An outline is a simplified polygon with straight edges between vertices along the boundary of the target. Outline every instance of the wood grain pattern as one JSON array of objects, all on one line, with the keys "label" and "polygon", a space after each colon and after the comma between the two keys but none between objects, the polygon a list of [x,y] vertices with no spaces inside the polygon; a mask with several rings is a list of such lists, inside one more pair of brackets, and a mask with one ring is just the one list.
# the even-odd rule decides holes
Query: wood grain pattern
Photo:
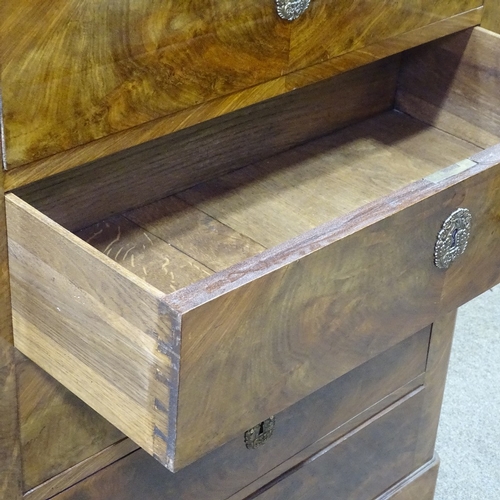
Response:
[{"label": "wood grain pattern", "polygon": [[[115,216],[103,222],[98,223],[76,233],[80,237],[125,268],[155,287],[167,293],[172,292],[211,275],[212,271],[173,246],[170,241],[161,239],[122,216]],[[166,215],[162,222],[168,224]]]},{"label": "wood grain pattern", "polygon": [[387,112],[318,140],[310,142],[264,161],[196,186],[176,195],[240,233],[268,248],[275,246],[393,192],[478,151],[468,143],[432,128],[399,113]]},{"label": "wood grain pattern", "polygon": [[[142,0],[113,6],[102,0],[84,6],[77,0],[59,1],[46,10],[42,1],[9,1],[0,31],[10,34],[2,38],[2,86],[6,124],[7,162],[11,168],[147,122],[189,107],[278,77],[286,70],[289,26],[276,16],[274,4],[266,0],[233,2],[227,0],[209,4],[201,0],[194,0],[181,4],[171,1]],[[31,99],[35,93],[41,99]]]},{"label": "wood grain pattern", "polygon": [[[112,262],[78,239],[13,197],[10,204],[10,244],[14,317],[17,347],[25,354],[85,401],[143,447],[152,451],[154,426],[153,421],[155,399],[167,406],[170,397],[166,389],[160,394],[153,393],[156,379],[162,372],[175,385],[176,363],[175,340],[172,336],[167,305],[162,302],[163,294]],[[39,291],[28,301],[24,300],[24,290],[34,285]],[[28,249],[36,239],[37,250],[31,253]],[[157,351],[160,343],[164,353]],[[22,229],[14,236],[16,227]]]},{"label": "wood grain pattern", "polygon": [[315,453],[419,386],[423,380],[421,376],[403,384],[424,369],[430,329],[426,328],[410,338],[277,415],[277,425],[271,440],[264,446],[255,450],[247,450],[240,436],[188,467],[174,474],[168,473],[143,452],[136,453],[91,477],[62,495],[62,498],[101,498],[104,494],[108,500],[127,500],[135,498],[162,499],[168,496],[181,500],[203,497],[204,500],[219,500],[235,494],[242,498],[247,496],[257,489],[262,481],[266,483],[278,476],[281,472]]},{"label": "wood grain pattern", "polygon": [[431,340],[425,377],[425,382],[426,390],[424,410],[420,418],[420,440],[418,448],[415,455],[415,459],[425,461],[430,460],[433,456],[445,384],[456,318],[456,309],[437,318],[432,326],[431,335]]},{"label": "wood grain pattern", "polygon": [[[490,241],[498,247],[498,225],[488,214],[497,212],[499,200],[496,189],[499,180],[500,158],[497,154],[495,166],[481,164],[435,183],[423,180],[292,241],[171,295],[168,301],[182,313],[181,381],[177,436],[178,449],[197,455],[203,453],[200,440],[193,436],[204,434],[207,449],[229,438],[231,428],[237,428],[252,413],[254,421],[258,421],[288,405],[295,397],[300,398],[357,365],[363,356],[371,356],[405,334],[422,327],[421,321],[430,323],[441,308],[448,310],[469,299],[468,289],[459,288],[454,302],[440,295],[448,275],[434,267],[433,252],[436,236],[442,223],[464,198],[475,200],[472,206],[478,219],[483,221],[478,237],[491,233]],[[465,267],[480,255],[487,260],[473,280],[475,292],[484,291],[498,280],[497,255],[484,251],[465,253],[459,264]],[[243,401],[244,412],[238,413],[232,404],[224,429],[219,426],[221,409],[234,400]],[[199,392],[200,383],[211,379],[210,400]],[[207,433],[209,426],[215,430],[213,436]],[[412,238],[402,238],[400,234],[411,234]],[[376,263],[367,268],[365,262]]]},{"label": "wood grain pattern", "polygon": [[[413,454],[418,440],[418,428],[414,425],[422,407],[423,393],[416,391],[366,422],[303,463],[272,484],[248,498],[262,500],[316,500],[320,498],[357,498],[362,499],[374,498],[385,490],[388,484],[394,484],[414,470]],[[376,471],[372,466],[377,463]]]},{"label": "wood grain pattern", "polygon": [[[399,58],[391,58],[345,74],[338,77],[243,110],[134,148],[21,190],[20,196],[54,220],[71,229],[78,229],[99,221],[112,214],[140,206],[227,172],[266,158],[287,149],[388,109],[392,106],[399,65]],[[93,204],[88,203],[88,192],[92,192]]]},{"label": "wood grain pattern", "polygon": [[287,90],[293,90],[353,69],[402,52],[409,49],[479,24],[482,18],[483,7],[429,24],[422,28],[418,28],[368,45],[357,51],[349,52],[329,60],[303,68],[287,75],[285,80]]},{"label": "wood grain pattern", "polygon": [[127,455],[137,450],[138,446],[127,438],[107,448],[95,455],[62,472],[39,486],[26,492],[23,496],[23,500],[45,500],[78,483],[93,474],[106,467]]},{"label": "wood grain pattern", "polygon": [[[173,196],[154,203],[126,213],[125,217],[156,237],[174,247],[214,271],[220,271],[259,253],[266,248],[247,237],[246,237],[193,206],[186,203],[177,197]],[[81,232],[77,234],[81,237]]]},{"label": "wood grain pattern", "polygon": [[24,491],[29,490],[108,447],[124,437],[119,431],[28,359],[18,353],[16,364],[16,371],[18,382],[20,427],[23,463],[23,477]]},{"label": "wood grain pattern", "polygon": [[14,347],[9,343],[0,337],[0,355],[2,359],[2,363],[0,363],[0,498],[4,499],[21,500],[22,487],[21,454],[20,446],[18,420],[16,382],[15,365],[13,361],[14,353]]},{"label": "wood grain pattern", "polygon": [[403,480],[390,489],[375,500],[433,500],[439,468],[439,459],[436,454],[431,461]]},{"label": "wood grain pattern", "polygon": [[[52,156],[34,161],[29,168],[14,170],[7,175],[8,189],[20,186],[122,150],[165,135],[255,103],[284,93],[299,86],[330,77],[389,55],[453,32],[478,24],[481,19],[482,8],[478,8],[450,18],[446,18],[410,32],[377,41],[359,53],[340,56],[338,61],[332,65],[329,60],[313,66],[311,70],[306,72],[306,81],[303,74],[299,79],[292,78],[288,82],[288,76],[281,76],[276,79],[182,110],[162,118],[145,122],[140,126],[128,128],[128,122],[122,131],[108,135],[67,151],[56,153]],[[139,86],[130,90],[129,94],[125,93],[124,101],[136,92],[140,94],[143,89]],[[91,85],[86,87],[83,93],[85,95],[97,86]],[[420,20],[421,12],[414,11],[411,15]],[[82,117],[72,117],[71,123],[78,122]],[[400,5],[392,4],[392,8],[401,9]],[[61,106],[58,111],[70,108]],[[0,29],[0,34],[10,32]],[[64,145],[62,149],[67,149],[69,145]],[[371,14],[377,16],[377,11]],[[374,6],[379,4],[373,1]],[[103,117],[99,116],[97,122]]]},{"label": "wood grain pattern", "polygon": [[381,39],[397,36],[443,19],[452,17],[465,11],[483,6],[481,0],[459,0],[444,2],[435,2],[431,0],[407,0],[402,4],[397,6],[390,0],[381,0],[377,2],[354,3],[350,2],[336,2],[334,8],[326,1],[312,2],[309,9],[292,26],[290,36],[290,69],[294,70],[321,62],[347,52],[358,50]]},{"label": "wood grain pattern", "polygon": [[475,29],[451,36],[413,51],[406,58],[402,67],[396,102],[397,107],[407,113],[450,133],[482,147],[490,147],[500,142],[500,96],[498,89],[500,78],[500,36],[480,28]]},{"label": "wood grain pattern", "polygon": [[486,29],[500,33],[500,6],[496,0],[484,0],[484,13],[481,25]]}]

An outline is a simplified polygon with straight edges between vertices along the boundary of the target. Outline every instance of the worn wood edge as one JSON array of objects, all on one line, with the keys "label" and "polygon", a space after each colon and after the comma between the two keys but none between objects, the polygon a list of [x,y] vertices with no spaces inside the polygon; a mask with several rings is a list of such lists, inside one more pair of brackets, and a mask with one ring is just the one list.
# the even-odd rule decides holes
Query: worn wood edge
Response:
[{"label": "worn wood edge", "polygon": [[[168,297],[169,304],[182,315],[218,297],[226,294],[250,282],[265,276],[294,262],[299,254],[302,258],[395,214],[467,179],[479,174],[500,163],[500,145],[470,157],[471,166],[456,173],[455,163],[443,170],[442,179],[436,182],[423,178],[389,195],[361,207],[353,212],[322,225],[286,242],[193,284],[172,293]],[[448,168],[451,173],[446,175]]]},{"label": "worn wood edge", "polygon": [[362,48],[357,51],[348,53],[311,67],[227,96],[222,97],[179,112],[103,138],[31,163],[7,170],[4,182],[5,190],[9,191],[78,166],[160,137],[285,93],[300,86],[305,86],[356,68],[432,40],[478,24],[481,20],[483,6],[474,9]]},{"label": "worn wood edge", "polygon": [[2,170],[7,171],[7,161],[6,146],[5,131],[5,127],[3,109],[3,105],[1,89],[0,87],[0,161]]},{"label": "worn wood edge", "polygon": [[[424,386],[419,386],[397,400],[390,405],[342,435],[329,444],[320,448],[320,450],[304,459],[300,460],[294,465],[289,464],[288,469],[267,483],[255,490],[248,496],[243,497],[234,495],[226,500],[249,500],[258,499],[258,496],[271,488],[285,478],[291,475],[298,470],[326,454],[330,452],[339,445],[351,438],[361,431],[373,424],[379,419],[390,413],[397,408],[409,400],[421,394],[424,390]],[[318,441],[314,446],[319,445]]]},{"label": "worn wood edge", "polygon": [[[388,490],[374,500],[390,500],[392,499],[397,500],[406,498],[405,493],[412,487],[416,487],[415,484],[419,479],[424,478],[435,476],[432,480],[434,483],[434,487],[432,490],[432,495],[435,487],[435,481],[439,470],[440,460],[438,455],[434,454],[433,458],[427,463],[397,483]],[[433,497],[426,497],[424,498],[420,496],[421,492],[417,492],[419,500],[431,500]]]},{"label": "worn wood edge", "polygon": [[497,0],[484,0],[484,13],[483,18],[481,24],[485,29],[500,33],[500,5]]},{"label": "worn wood edge", "polygon": [[232,495],[226,500],[244,500],[267,487],[270,483],[274,484],[291,470],[300,467],[318,455],[322,455],[326,448],[330,449],[354,434],[411,397],[423,390],[424,374],[421,374],[381,400],[348,420],[314,443],[300,451],[281,464]]},{"label": "worn wood edge", "polygon": [[108,447],[103,450],[46,481],[40,485],[24,493],[23,498],[27,500],[45,500],[63,491],[115,462],[139,449],[138,445],[126,438]]},{"label": "worn wood edge", "polygon": [[[34,208],[13,193],[8,193],[5,198],[7,213],[7,221],[9,225],[9,219],[15,220],[20,214],[41,227],[43,232],[51,235],[51,239],[67,248],[74,249],[88,260],[94,272],[106,272],[123,280],[124,285],[122,293],[130,295],[132,286],[141,303],[135,303],[132,316],[136,315],[140,308],[150,310],[154,308],[159,315],[167,317],[174,328],[179,320],[177,312],[171,308],[167,302],[165,293],[139,278],[133,273],[124,268],[99,251]],[[170,349],[172,354],[176,356],[178,337],[168,325],[156,325],[156,333],[163,350]],[[11,239],[19,228],[11,226],[8,230],[9,239]],[[30,236],[18,231],[18,237],[24,236],[28,241]],[[105,296],[106,290],[99,292]]]}]

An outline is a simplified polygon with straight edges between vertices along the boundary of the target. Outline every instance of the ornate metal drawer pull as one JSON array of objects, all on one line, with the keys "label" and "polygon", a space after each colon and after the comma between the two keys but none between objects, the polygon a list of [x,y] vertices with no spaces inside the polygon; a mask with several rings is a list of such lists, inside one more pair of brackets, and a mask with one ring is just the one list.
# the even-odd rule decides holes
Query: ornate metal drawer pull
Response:
[{"label": "ornate metal drawer pull", "polygon": [[435,245],[434,258],[435,265],[441,269],[446,269],[450,267],[451,263],[464,253],[467,246],[470,234],[472,215],[468,209],[464,208],[458,208],[445,220],[438,234],[437,240]]},{"label": "ornate metal drawer pull", "polygon": [[246,431],[244,436],[245,444],[248,449],[254,449],[264,444],[272,435],[274,430],[275,424],[275,417],[273,416],[250,429]]},{"label": "ornate metal drawer pull", "polygon": [[302,13],[306,11],[310,4],[310,0],[276,0],[277,12],[280,17],[285,20],[292,21],[298,18]]}]

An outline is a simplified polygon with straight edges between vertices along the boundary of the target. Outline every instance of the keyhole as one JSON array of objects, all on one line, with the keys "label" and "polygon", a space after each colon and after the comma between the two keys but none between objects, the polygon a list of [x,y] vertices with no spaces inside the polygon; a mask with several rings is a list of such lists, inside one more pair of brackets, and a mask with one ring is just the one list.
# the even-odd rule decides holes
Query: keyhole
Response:
[{"label": "keyhole", "polygon": [[455,228],[452,234],[452,241],[451,248],[454,248],[457,244],[457,235],[459,230],[456,228]]}]

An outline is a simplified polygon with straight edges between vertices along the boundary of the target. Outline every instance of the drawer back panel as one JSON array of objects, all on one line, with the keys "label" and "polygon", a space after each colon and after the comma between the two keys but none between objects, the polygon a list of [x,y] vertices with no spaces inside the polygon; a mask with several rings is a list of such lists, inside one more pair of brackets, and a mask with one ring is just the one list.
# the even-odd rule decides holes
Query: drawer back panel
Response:
[{"label": "drawer back panel", "polygon": [[[70,230],[75,230],[89,225],[117,212],[139,206],[207,180],[258,161],[393,107],[400,57],[394,57],[367,66],[326,81],[265,102],[125,151],[15,191],[24,199],[54,220]],[[88,203],[89,194],[93,199],[93,204]]]}]

